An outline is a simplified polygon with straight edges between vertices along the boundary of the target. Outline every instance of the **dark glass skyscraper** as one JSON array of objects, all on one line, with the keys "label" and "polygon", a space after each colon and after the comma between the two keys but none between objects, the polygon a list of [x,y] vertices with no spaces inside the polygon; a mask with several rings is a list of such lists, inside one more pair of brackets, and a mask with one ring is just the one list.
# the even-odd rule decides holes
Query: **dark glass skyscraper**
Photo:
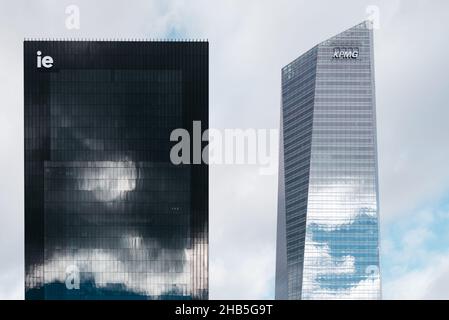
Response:
[{"label": "dark glass skyscraper", "polygon": [[381,299],[379,263],[378,185],[373,42],[371,23],[366,21],[319,44],[282,69],[282,102],[277,239],[276,299]]},{"label": "dark glass skyscraper", "polygon": [[27,299],[208,299],[208,168],[206,164],[175,165],[170,162],[170,133],[178,127],[191,131],[193,121],[200,121],[204,130],[208,128],[208,42],[94,41],[24,41],[25,139],[25,290]]}]

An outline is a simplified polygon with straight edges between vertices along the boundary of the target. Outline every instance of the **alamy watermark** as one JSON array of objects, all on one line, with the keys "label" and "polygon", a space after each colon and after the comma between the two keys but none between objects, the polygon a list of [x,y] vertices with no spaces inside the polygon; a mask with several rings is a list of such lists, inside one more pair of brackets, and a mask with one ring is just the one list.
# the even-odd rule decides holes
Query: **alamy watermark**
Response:
[{"label": "alamy watermark", "polygon": [[365,10],[366,15],[366,19],[371,22],[370,26],[371,28],[376,30],[380,29],[380,10],[379,6],[375,5],[368,5]]},{"label": "alamy watermark", "polygon": [[171,162],[176,165],[183,164],[199,164],[203,163],[213,165],[254,165],[259,167],[259,173],[263,175],[271,175],[277,173],[279,131],[276,129],[257,129],[253,128],[241,129],[209,129],[202,131],[201,125],[201,121],[193,121],[192,127],[191,131],[183,128],[179,128],[172,131],[170,135],[170,142],[177,142],[171,147],[170,156]]},{"label": "alamy watermark", "polygon": [[73,4],[69,5],[65,8],[65,12],[67,16],[65,20],[65,25],[68,30],[76,30],[80,29],[80,10],[78,6]]},{"label": "alamy watermark", "polygon": [[65,285],[68,290],[79,290],[80,288],[80,275],[79,268],[75,265],[69,265],[66,269]]}]

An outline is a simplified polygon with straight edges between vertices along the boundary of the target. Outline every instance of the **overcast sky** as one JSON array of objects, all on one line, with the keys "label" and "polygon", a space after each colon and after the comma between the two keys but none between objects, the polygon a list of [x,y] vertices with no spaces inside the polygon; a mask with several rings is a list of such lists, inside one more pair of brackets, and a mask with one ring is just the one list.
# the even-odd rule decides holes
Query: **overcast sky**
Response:
[{"label": "overcast sky", "polygon": [[[279,128],[280,68],[316,44],[368,18],[367,8],[374,5],[379,14],[379,28],[375,30],[375,52],[379,154],[383,292],[384,298],[449,298],[449,72],[448,45],[449,21],[449,2],[445,0],[325,1],[248,1],[191,0],[187,1],[38,1],[0,0],[0,286],[0,298],[23,299],[23,93],[22,38],[173,38],[208,39],[210,43],[210,106],[211,128]],[[210,168],[210,298],[274,298],[275,238],[277,175],[260,175],[257,166],[215,166]],[[67,30],[65,8],[71,4],[79,5],[80,13],[80,30]]]}]

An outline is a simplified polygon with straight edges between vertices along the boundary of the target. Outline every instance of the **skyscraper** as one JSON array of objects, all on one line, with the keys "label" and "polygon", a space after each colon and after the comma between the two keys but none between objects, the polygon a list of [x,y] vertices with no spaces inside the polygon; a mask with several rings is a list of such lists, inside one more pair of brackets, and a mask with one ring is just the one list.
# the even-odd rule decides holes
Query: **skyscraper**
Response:
[{"label": "skyscraper", "polygon": [[282,103],[277,238],[276,299],[381,299],[379,260],[378,180],[373,46],[373,34],[371,22],[365,21],[317,45],[282,69]]},{"label": "skyscraper", "polygon": [[206,164],[188,165],[173,165],[170,160],[170,133],[177,128],[191,129],[193,121],[200,121],[203,129],[208,129],[208,43],[201,41],[24,41],[25,185],[25,299],[208,299],[208,168]]}]

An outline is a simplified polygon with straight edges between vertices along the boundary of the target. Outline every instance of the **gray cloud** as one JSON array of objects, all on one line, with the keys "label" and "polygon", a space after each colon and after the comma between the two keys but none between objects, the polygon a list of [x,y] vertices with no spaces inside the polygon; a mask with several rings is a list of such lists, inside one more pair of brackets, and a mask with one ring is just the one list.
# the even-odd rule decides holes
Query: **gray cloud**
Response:
[{"label": "gray cloud", "polygon": [[[280,85],[280,68],[319,42],[365,19],[367,5],[378,5],[380,12],[380,29],[375,32],[375,41],[380,173],[381,213],[384,223],[413,214],[416,207],[439,199],[449,188],[449,150],[447,146],[449,110],[448,74],[446,37],[449,30],[449,3],[445,1],[341,1],[180,1],[102,1],[93,3],[89,1],[3,1],[0,10],[1,70],[0,141],[1,145],[0,170],[3,181],[0,185],[0,272],[0,297],[24,297],[19,290],[23,280],[23,204],[22,53],[22,37],[158,38],[177,30],[182,32],[183,37],[208,38],[210,42],[210,104],[211,126],[219,128],[278,128]],[[273,285],[277,176],[260,176],[255,167],[211,167],[210,205],[210,245],[211,267],[210,281],[212,298],[251,298],[270,297]],[[81,29],[76,31],[65,30],[65,5],[79,4],[81,12]],[[402,292],[397,284],[393,289]]]}]

